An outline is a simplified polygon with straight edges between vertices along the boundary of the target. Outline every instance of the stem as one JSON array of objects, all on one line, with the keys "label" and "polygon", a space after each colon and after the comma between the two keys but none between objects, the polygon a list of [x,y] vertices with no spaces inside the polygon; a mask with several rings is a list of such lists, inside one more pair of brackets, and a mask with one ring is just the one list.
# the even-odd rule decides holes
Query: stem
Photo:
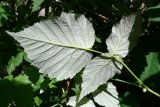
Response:
[{"label": "stem", "polygon": [[114,59],[121,63],[131,74],[138,82],[140,86],[144,86],[142,87],[151,93],[159,97],[160,97],[160,94],[159,94],[151,89],[142,82],[132,71],[124,62],[115,56],[114,55]]},{"label": "stem", "polygon": [[129,82],[119,79],[111,79],[111,80],[123,83],[135,86],[139,87],[139,85],[134,83]]},{"label": "stem", "polygon": [[[114,54],[108,55],[110,56],[105,55],[105,53],[98,51],[90,49],[75,47],[77,46],[65,46],[65,45],[62,47],[72,48],[79,49],[91,52],[97,53],[103,55],[103,56],[109,58],[107,57],[113,58],[124,66],[131,74],[138,82],[140,87],[141,85],[142,87],[142,88],[147,90],[149,92],[155,95],[156,96],[160,97],[160,94],[159,94],[151,89],[142,82],[132,71],[122,60],[122,59],[117,56],[113,55]],[[57,46],[59,46],[58,44]]]}]

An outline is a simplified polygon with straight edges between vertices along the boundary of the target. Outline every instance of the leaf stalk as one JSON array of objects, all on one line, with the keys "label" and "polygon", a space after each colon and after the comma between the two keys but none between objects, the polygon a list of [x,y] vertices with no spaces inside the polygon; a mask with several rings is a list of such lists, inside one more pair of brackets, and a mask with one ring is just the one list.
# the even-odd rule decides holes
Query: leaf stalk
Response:
[{"label": "leaf stalk", "polygon": [[[139,85],[139,87],[140,87],[147,90],[147,91],[160,98],[160,94],[154,91],[142,82],[133,72],[123,61],[122,59],[115,55],[111,55],[109,56],[104,54],[107,54],[99,51],[98,51],[90,49],[82,49],[84,50],[96,53],[103,55],[103,56],[109,58],[107,57],[113,58],[124,66],[127,70],[128,71],[129,71],[132,76],[138,81]],[[117,81],[129,84],[132,85],[130,84],[134,85],[136,84],[131,83],[121,80],[115,80]]]},{"label": "leaf stalk", "polygon": [[142,82],[133,72],[124,62],[115,56],[114,59],[122,64],[130,73],[138,82],[140,86],[143,86],[141,87],[147,90],[147,91],[153,94],[158,97],[160,97],[160,94],[159,94],[151,89]]}]

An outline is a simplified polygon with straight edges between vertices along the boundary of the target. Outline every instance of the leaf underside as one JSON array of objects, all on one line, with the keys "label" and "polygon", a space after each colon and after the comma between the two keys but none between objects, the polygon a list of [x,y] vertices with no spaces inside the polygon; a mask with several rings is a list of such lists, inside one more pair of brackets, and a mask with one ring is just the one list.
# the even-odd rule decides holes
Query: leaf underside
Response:
[{"label": "leaf underside", "polygon": [[[115,65],[115,63],[113,63],[112,59],[103,59],[99,57],[96,57],[88,63],[84,70],[83,76],[82,89],[79,99],[80,100],[86,95],[90,93],[91,92],[95,91],[99,86],[105,83],[111,78],[116,74],[114,73],[120,73],[120,69],[122,69],[122,65],[117,63],[116,62],[117,65]],[[117,67],[115,66],[118,66],[119,67],[119,70]]]},{"label": "leaf underside", "polygon": [[87,98],[86,96],[83,100],[84,101],[82,101],[77,104],[77,98],[76,100],[77,96],[71,96],[69,99],[68,103],[67,101],[67,106],[76,107],[96,107],[92,100]]},{"label": "leaf underside", "polygon": [[33,65],[40,69],[39,71],[42,73],[46,74],[50,77],[52,78],[56,78],[59,80],[68,79],[66,78],[71,78],[85,66],[87,62],[91,59],[92,55],[84,50],[82,49],[88,49],[92,47],[94,43],[95,39],[94,30],[91,23],[82,15],[75,19],[75,15],[70,13],[62,13],[60,17],[58,19],[52,20],[43,21],[39,23],[35,23],[34,25],[19,32],[15,33],[11,32],[6,32],[9,34],[17,40],[24,48],[28,56],[31,60]]},{"label": "leaf underside", "polygon": [[108,82],[107,87],[106,91],[107,89],[107,93],[105,90],[101,92],[97,95],[94,97],[94,101],[100,105],[102,106],[109,107],[120,107],[118,99],[118,93],[115,86],[110,82]]},{"label": "leaf underside", "polygon": [[122,18],[119,24],[116,25],[112,27],[112,32],[110,36],[106,39],[107,48],[110,53],[118,55],[121,57],[125,57],[128,53],[129,49],[129,41],[128,39],[131,32],[132,28],[133,25],[135,20],[135,16],[134,15],[130,15],[132,16],[124,17]]}]

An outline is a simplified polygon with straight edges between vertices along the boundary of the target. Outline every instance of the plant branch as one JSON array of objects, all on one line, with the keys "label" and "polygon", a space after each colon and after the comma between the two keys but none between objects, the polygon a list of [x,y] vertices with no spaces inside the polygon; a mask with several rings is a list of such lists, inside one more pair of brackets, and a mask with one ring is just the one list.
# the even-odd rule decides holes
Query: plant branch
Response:
[{"label": "plant branch", "polygon": [[160,97],[160,94],[159,94],[151,89],[142,82],[132,71],[124,62],[115,56],[114,55],[114,59],[121,63],[131,74],[138,82],[141,87],[142,85],[142,88],[147,90],[149,92],[155,95],[156,96]]},{"label": "plant branch", "polygon": [[79,5],[78,6],[79,8],[84,11],[92,14],[95,15],[100,18],[106,21],[108,21],[110,19],[105,16],[101,14],[87,9]]},{"label": "plant branch", "polygon": [[130,85],[139,87],[139,85],[137,84],[126,81],[119,79],[111,79],[111,80],[123,83]]},{"label": "plant branch", "polygon": [[[80,48],[77,49],[79,49],[87,51],[96,53],[100,54],[105,57],[109,58],[113,58],[124,66],[130,73],[138,82],[139,83],[139,87],[143,86],[142,87],[142,88],[147,90],[149,92],[155,95],[156,96],[160,97],[160,94],[154,91],[144,84],[133,72],[123,61],[122,59],[117,56],[114,55],[110,53],[105,53],[98,51],[90,49]],[[122,81],[120,82],[126,83],[131,85],[132,84],[133,86],[133,83],[131,83],[121,80],[116,80],[118,81]],[[65,46],[69,48],[77,48],[77,47],[72,46],[74,47]]]}]

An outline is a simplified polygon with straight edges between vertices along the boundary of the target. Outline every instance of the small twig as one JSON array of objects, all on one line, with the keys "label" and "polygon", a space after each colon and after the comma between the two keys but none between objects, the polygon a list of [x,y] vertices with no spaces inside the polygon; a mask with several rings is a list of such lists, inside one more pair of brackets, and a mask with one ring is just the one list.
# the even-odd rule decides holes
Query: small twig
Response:
[{"label": "small twig", "polygon": [[80,9],[85,10],[83,11],[88,12],[95,15],[100,18],[104,20],[104,21],[108,21],[110,19],[105,16],[101,14],[87,9],[79,5],[78,5]]},{"label": "small twig", "polygon": [[103,15],[96,12],[95,13],[96,15],[106,20],[109,20],[109,18],[108,18]]},{"label": "small twig", "polygon": [[132,76],[136,79],[139,84],[139,86],[142,86],[142,88],[153,94],[158,97],[160,97],[160,94],[154,91],[144,84],[133,72],[123,61],[116,57],[113,58],[116,60],[124,66],[127,70],[128,71],[129,71]]},{"label": "small twig", "polygon": [[139,85],[137,84],[126,81],[119,79],[111,79],[111,80],[123,83],[134,86],[139,87]]}]

